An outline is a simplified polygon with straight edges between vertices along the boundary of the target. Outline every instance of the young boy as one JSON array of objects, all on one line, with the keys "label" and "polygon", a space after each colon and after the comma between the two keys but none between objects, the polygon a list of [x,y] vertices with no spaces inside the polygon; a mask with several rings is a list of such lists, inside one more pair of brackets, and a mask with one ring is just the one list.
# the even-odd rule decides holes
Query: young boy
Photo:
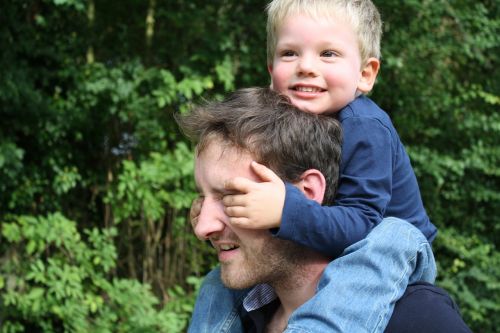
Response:
[{"label": "young boy", "polygon": [[[399,253],[380,253],[375,246],[384,242],[383,237],[371,242],[354,244],[367,236],[387,216],[393,216],[406,220],[420,229],[431,243],[437,232],[429,220],[422,203],[417,182],[407,154],[388,116],[364,94],[372,90],[380,65],[380,40],[382,31],[379,13],[370,0],[275,0],[268,5],[268,67],[274,89],[289,97],[302,111],[332,115],[341,122],[344,134],[340,180],[335,206],[329,207],[320,206],[309,201],[292,185],[283,183],[272,171],[261,165],[254,164],[254,170],[263,180],[259,183],[237,177],[226,184],[226,189],[237,193],[223,198],[231,223],[250,228],[269,229],[277,237],[294,241],[336,258],[327,270],[330,293],[318,293],[314,298],[324,298],[315,303],[307,303],[299,308],[302,327],[322,327],[329,332],[382,332],[390,317],[394,303],[402,295],[407,284],[422,279],[433,282],[435,272],[433,267],[428,268],[427,274],[411,274],[415,266],[395,267],[390,257]],[[210,274],[210,294],[218,298],[219,310],[210,313],[212,322],[216,322],[212,315],[220,314],[221,318],[234,310],[245,296],[245,292],[229,292]],[[189,331],[196,332],[205,309],[197,305]],[[323,318],[311,304],[319,304],[336,309],[344,307],[345,311],[325,311],[331,318]],[[321,324],[334,321],[336,328]],[[347,276],[341,273],[351,271]],[[409,262],[416,258],[407,258]]]}]

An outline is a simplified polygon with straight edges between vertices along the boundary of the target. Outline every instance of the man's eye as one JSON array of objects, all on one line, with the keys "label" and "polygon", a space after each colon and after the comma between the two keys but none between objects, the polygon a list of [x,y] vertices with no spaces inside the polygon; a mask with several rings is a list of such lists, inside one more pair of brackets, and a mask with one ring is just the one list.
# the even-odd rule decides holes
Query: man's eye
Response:
[{"label": "man's eye", "polygon": [[327,51],[323,51],[321,54],[322,57],[335,57],[339,55],[334,51],[330,50],[325,50]]},{"label": "man's eye", "polygon": [[223,199],[224,195],[225,194],[220,193],[215,194],[213,196],[213,200],[216,201],[221,201]]}]

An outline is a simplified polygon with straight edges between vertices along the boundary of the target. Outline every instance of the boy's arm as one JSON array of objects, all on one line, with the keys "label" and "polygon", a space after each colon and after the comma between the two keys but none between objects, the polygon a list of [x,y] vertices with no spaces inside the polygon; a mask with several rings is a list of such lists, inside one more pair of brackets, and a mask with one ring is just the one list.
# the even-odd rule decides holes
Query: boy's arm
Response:
[{"label": "boy's arm", "polygon": [[289,332],[308,331],[307,328],[314,327],[316,332],[382,332],[390,318],[395,302],[402,296],[407,285],[419,281],[433,283],[436,275],[436,267],[432,250],[425,236],[414,226],[403,220],[395,218],[385,218],[364,239],[348,247],[339,258],[332,261],[325,269],[318,284],[315,296],[296,310],[289,320],[289,325],[296,329]]},{"label": "boy's arm", "polygon": [[287,184],[285,201],[280,228],[273,231],[276,237],[292,240],[333,257],[339,256],[345,248],[362,239],[369,233],[374,226],[380,223],[391,198],[393,164],[394,160],[394,148],[389,130],[376,119],[352,117],[343,121],[344,142],[342,148],[342,159],[339,184],[334,206],[321,206],[314,202],[305,198],[301,192],[292,185]]}]

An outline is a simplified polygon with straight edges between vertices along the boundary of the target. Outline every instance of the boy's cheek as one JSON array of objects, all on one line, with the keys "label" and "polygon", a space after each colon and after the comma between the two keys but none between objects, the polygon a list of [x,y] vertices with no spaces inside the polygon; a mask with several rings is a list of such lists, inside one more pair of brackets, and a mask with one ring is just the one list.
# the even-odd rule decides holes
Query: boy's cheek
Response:
[{"label": "boy's cheek", "polygon": [[276,75],[276,73],[272,75],[271,74],[271,79],[270,88],[279,92],[286,95],[287,93],[287,91],[286,86],[287,88],[286,80],[279,75]]}]

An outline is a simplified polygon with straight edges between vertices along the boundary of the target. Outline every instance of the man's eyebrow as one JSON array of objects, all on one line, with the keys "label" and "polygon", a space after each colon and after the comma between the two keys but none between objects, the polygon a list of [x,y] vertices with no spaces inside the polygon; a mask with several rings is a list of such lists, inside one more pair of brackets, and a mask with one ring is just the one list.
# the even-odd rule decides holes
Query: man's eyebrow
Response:
[{"label": "man's eyebrow", "polygon": [[[208,192],[209,193],[219,195],[226,195],[238,193],[236,191],[225,189],[224,186],[220,186],[222,187],[214,187],[209,189]],[[203,195],[204,193],[201,188],[197,185],[195,185],[195,189],[199,195]]]},{"label": "man's eyebrow", "polygon": [[213,188],[212,187],[211,192],[215,194],[224,195],[231,194],[231,191],[224,188],[224,186],[219,187]]}]

